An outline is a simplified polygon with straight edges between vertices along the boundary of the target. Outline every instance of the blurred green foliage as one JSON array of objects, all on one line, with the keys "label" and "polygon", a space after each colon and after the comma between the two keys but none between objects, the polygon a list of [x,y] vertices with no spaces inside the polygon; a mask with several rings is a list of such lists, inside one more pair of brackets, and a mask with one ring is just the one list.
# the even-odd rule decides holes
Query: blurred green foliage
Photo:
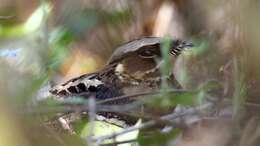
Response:
[{"label": "blurred green foliage", "polygon": [[69,56],[68,48],[71,43],[73,42],[73,38],[72,34],[71,34],[63,28],[57,28],[50,33],[49,42],[49,47],[51,48],[49,52],[49,58],[51,59],[48,59],[48,67],[50,70],[50,71],[58,69],[61,64],[65,58]]},{"label": "blurred green foliage", "polygon": [[166,145],[174,141],[170,141],[174,139],[179,135],[181,131],[179,129],[175,128],[175,129],[168,133],[154,132],[153,132],[152,136],[147,138],[147,137],[140,135],[138,138],[138,142],[140,145],[141,146],[148,146],[146,145],[153,146],[159,146]]},{"label": "blurred green foliage", "polygon": [[[66,58],[70,56],[71,46],[92,31],[96,31],[98,27],[103,26],[107,31],[118,26],[123,23],[127,24],[131,22],[132,14],[132,10],[128,8],[116,11],[107,11],[96,8],[92,8],[84,7],[74,12],[64,9],[65,18],[63,22],[52,24],[48,21],[54,13],[52,4],[44,1],[38,7],[24,23],[17,23],[14,17],[7,21],[0,19],[0,39],[1,47],[0,51],[10,49],[9,44],[14,46],[13,50],[21,48],[21,56],[15,56],[17,59],[2,57],[0,61],[3,61],[1,75],[1,89],[1,96],[7,101],[14,97],[13,103],[18,103],[24,107],[35,107],[39,108],[39,113],[41,108],[59,108],[63,105],[86,105],[87,100],[77,98],[67,99],[61,102],[58,102],[49,98],[36,104],[34,103],[37,92],[41,87],[49,83],[53,74],[58,73],[60,66]],[[209,83],[197,88],[192,92],[171,94],[166,91],[170,88],[166,81],[166,77],[169,73],[172,65],[168,57],[170,43],[168,38],[165,38],[165,42],[161,47],[161,49],[164,60],[162,67],[160,70],[164,79],[161,86],[162,95],[152,96],[148,102],[148,105],[163,108],[175,107],[176,105],[191,106],[198,105],[204,103],[208,94],[223,87],[217,83]],[[47,141],[51,141],[51,145],[86,145],[84,139],[80,139],[79,137],[85,138],[89,132],[88,120],[84,119],[74,122],[76,135],[60,134],[55,132],[45,127],[34,127],[35,123],[41,125],[45,122],[57,116],[53,113],[37,114],[38,111],[31,112],[38,115],[35,121],[33,113],[29,119],[34,123],[27,121],[24,123],[27,130],[34,126],[32,131],[28,132],[28,137],[22,132],[20,136],[27,140],[32,140],[31,145],[50,145]],[[233,108],[235,119],[239,119],[241,108],[246,95],[245,78],[243,72],[243,68],[238,68],[239,64],[234,64],[235,71],[234,74],[235,78],[234,83],[236,89],[233,95]],[[216,58],[220,58],[216,54],[211,52],[211,40],[207,39],[195,39],[195,46],[191,51],[193,56],[197,57],[201,57],[205,60],[197,61],[209,64],[217,69]],[[141,146],[150,145],[165,145],[180,133],[180,129],[176,129],[170,133],[159,133],[155,132],[148,138],[140,134],[137,140]],[[104,126],[99,121],[96,125],[102,127],[96,131],[104,135]],[[10,131],[14,133],[20,129],[17,123],[12,123],[14,124]],[[182,74],[184,79],[190,78],[185,70]],[[4,120],[0,119],[0,125],[8,123]],[[116,34],[120,40],[122,34]],[[9,115],[4,115],[5,119],[9,119]],[[117,127],[116,130],[123,130]],[[5,132],[10,129],[4,129]],[[20,112],[27,112],[25,110]]]},{"label": "blurred green foliage", "polygon": [[[22,37],[26,35],[34,35],[38,30],[39,32],[40,27],[45,24],[46,18],[50,15],[51,9],[49,4],[47,3],[42,3],[32,14],[25,23],[20,24],[16,24],[10,25],[11,22],[9,21],[2,23],[0,23],[0,37],[3,38],[11,38]],[[11,21],[13,18],[13,21],[15,17],[10,17]],[[0,21],[5,21],[3,20],[2,20]]]}]

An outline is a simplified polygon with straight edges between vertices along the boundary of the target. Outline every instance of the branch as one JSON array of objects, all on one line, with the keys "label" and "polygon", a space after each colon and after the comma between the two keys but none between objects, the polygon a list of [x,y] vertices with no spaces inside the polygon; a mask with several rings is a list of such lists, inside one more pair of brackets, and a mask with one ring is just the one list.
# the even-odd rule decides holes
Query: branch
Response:
[{"label": "branch", "polygon": [[162,91],[156,91],[150,92],[152,91],[147,92],[143,92],[134,94],[126,95],[115,97],[114,97],[107,99],[97,102],[97,104],[103,104],[109,102],[120,100],[128,98],[135,98],[141,96],[156,95],[164,93],[196,93],[196,91],[194,90],[178,89],[168,89],[170,90]]},{"label": "branch", "polygon": [[[123,134],[131,132],[136,130],[143,129],[149,127],[150,127],[156,124],[157,122],[156,120],[153,120],[149,121],[137,126],[133,126],[125,129],[121,131],[113,133],[113,134],[102,136],[94,138],[95,141],[97,141],[97,143],[101,143],[103,141],[107,139],[110,139]],[[162,120],[173,120],[179,117],[187,115],[193,114],[199,111],[212,107],[213,105],[212,103],[208,103],[201,106],[197,107],[193,109],[189,109],[184,112],[180,113],[174,113],[160,117],[159,119]]]},{"label": "branch", "polygon": [[[143,92],[129,95],[117,96],[119,97],[114,97],[96,102],[97,105],[96,110],[100,112],[118,112],[127,111],[138,106],[139,106],[138,103],[123,105],[101,105],[108,102],[116,101],[128,98],[136,98],[140,96],[156,95],[161,94],[166,92],[169,93],[194,93],[197,91],[193,90],[177,89],[170,89],[165,91]],[[76,105],[74,106],[70,105],[66,106],[63,105],[59,106],[51,107],[40,109],[30,109],[26,111],[26,113],[37,114],[41,113],[60,112],[66,113],[75,112],[82,112],[89,111],[89,107],[90,106],[82,104],[84,105]],[[22,111],[20,110],[19,110],[17,111]]]},{"label": "branch", "polygon": [[132,140],[127,140],[118,142],[114,142],[105,144],[100,144],[100,146],[115,146],[116,145],[130,143],[138,141],[135,139],[130,139]]},{"label": "branch", "polygon": [[6,20],[4,19],[10,19],[16,17],[14,16],[10,15],[12,16],[0,16],[0,20],[2,19]]},{"label": "branch", "polygon": [[96,112],[96,102],[95,97],[90,97],[90,99],[88,101],[88,105],[90,110],[89,111],[89,115],[88,113],[89,119],[89,135],[87,137],[87,143],[89,146],[93,146],[92,136],[93,136],[95,124]]}]

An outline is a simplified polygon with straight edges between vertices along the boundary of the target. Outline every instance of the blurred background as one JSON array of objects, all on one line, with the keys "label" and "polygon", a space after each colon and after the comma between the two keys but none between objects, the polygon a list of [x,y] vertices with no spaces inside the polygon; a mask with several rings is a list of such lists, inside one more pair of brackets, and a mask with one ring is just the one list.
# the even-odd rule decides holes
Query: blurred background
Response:
[{"label": "blurred background", "polygon": [[[227,135],[216,135],[207,137],[208,141],[202,143],[197,143],[196,139],[206,138],[206,133],[198,134],[189,130],[188,135],[200,135],[191,138],[179,145],[217,145],[219,140],[224,142],[219,145],[259,145],[260,140],[259,113],[260,90],[257,89],[260,84],[260,68],[259,64],[260,46],[259,40],[260,36],[260,2],[255,0],[244,1],[240,0],[210,0],[206,1],[190,0],[73,0],[0,0],[0,116],[0,145],[6,146],[53,145],[86,145],[84,140],[80,139],[77,135],[63,134],[58,134],[51,128],[43,124],[49,118],[54,114],[42,115],[30,109],[39,106],[37,101],[42,99],[38,94],[39,89],[44,90],[50,86],[63,82],[73,77],[101,69],[106,63],[113,51],[120,45],[131,40],[145,36],[154,36],[187,39],[194,41],[195,47],[191,52],[180,57],[175,64],[174,72],[183,87],[190,89],[194,89],[211,80],[217,80],[223,87],[223,93],[216,95],[220,98],[230,99],[232,104],[232,117],[236,130],[227,130],[235,127],[225,123],[207,127],[214,127],[210,130],[207,129],[203,131],[230,133]],[[172,142],[167,145],[174,145]],[[237,133],[233,136],[234,131]]]}]

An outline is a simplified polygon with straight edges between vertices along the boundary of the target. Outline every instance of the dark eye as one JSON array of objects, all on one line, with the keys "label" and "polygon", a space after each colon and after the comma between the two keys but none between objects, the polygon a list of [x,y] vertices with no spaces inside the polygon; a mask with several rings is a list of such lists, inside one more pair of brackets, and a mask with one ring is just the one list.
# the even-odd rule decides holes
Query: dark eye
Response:
[{"label": "dark eye", "polygon": [[156,56],[156,52],[155,54],[154,50],[149,49],[145,49],[143,50],[139,53],[139,55],[140,57],[145,58],[154,58]]}]

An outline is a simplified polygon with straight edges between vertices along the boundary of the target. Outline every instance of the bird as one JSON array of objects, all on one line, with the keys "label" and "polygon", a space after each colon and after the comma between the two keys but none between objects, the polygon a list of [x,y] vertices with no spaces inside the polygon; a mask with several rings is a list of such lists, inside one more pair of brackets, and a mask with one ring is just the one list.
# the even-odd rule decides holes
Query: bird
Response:
[{"label": "bird", "polygon": [[[86,99],[92,96],[94,96],[96,100],[100,101],[120,96],[147,91],[147,92],[159,90],[163,79],[160,69],[164,60],[162,53],[162,47],[165,42],[165,38],[157,37],[144,37],[130,41],[124,44],[115,49],[107,63],[102,69],[96,72],[84,74],[57,85],[52,88],[49,92],[57,98],[60,99],[64,99],[72,97],[80,97]],[[194,46],[190,41],[178,39],[169,39],[169,58],[172,64],[183,51]],[[175,78],[171,70],[165,79],[171,88],[182,88],[178,81]],[[135,102],[138,99],[128,99],[126,98],[119,101],[110,101],[108,105],[124,105]],[[108,118],[117,118],[122,117],[115,113],[101,112],[100,114]],[[127,123],[133,124],[132,121]],[[124,118],[120,118],[124,120],[128,121]]]}]

